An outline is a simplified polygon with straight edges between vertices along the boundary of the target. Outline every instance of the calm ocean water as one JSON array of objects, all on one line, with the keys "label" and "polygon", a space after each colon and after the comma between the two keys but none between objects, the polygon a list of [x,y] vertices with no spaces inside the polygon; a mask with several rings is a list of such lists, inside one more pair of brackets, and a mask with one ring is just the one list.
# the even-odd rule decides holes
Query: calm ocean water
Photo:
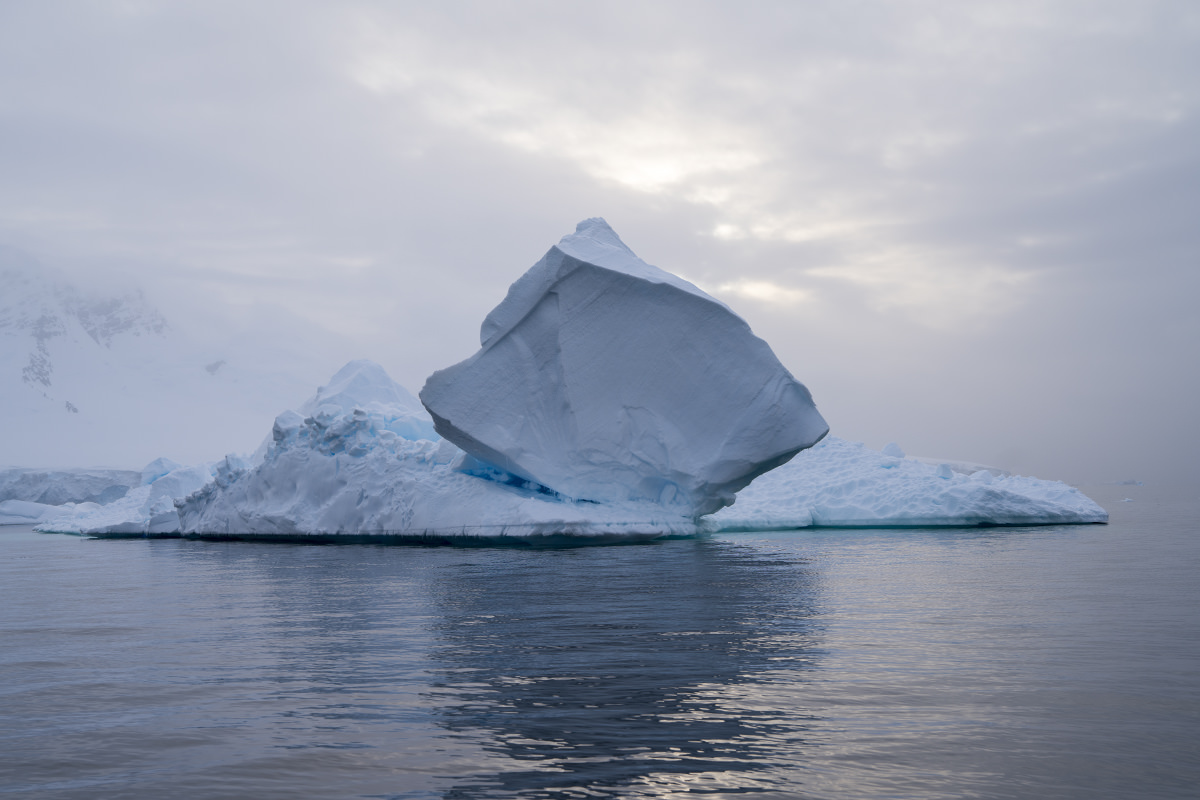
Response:
[{"label": "calm ocean water", "polygon": [[193,542],[174,540],[97,541],[0,527],[0,794],[46,798],[532,798],[728,796],[831,798],[1185,798],[1200,794],[1200,501],[1148,487],[1107,487],[1089,492],[1113,515],[1109,526],[957,530],[865,530],[740,534],[648,545],[544,551]]}]

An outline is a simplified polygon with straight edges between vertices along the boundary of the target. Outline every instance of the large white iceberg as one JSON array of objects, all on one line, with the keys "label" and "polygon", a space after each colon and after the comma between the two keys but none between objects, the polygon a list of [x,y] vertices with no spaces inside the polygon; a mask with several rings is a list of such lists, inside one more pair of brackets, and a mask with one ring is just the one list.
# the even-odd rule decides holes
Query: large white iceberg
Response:
[{"label": "large white iceberg", "polygon": [[482,325],[480,353],[429,378],[419,402],[372,361],[351,361],[297,410],[281,413],[258,451],[249,457],[230,456],[215,465],[187,467],[160,458],[143,469],[139,485],[106,505],[86,502],[54,510],[31,496],[0,508],[13,521],[40,519],[39,529],[92,535],[445,542],[592,543],[732,531],[825,527],[965,526],[1105,522],[1107,514],[1077,490],[1060,483],[1000,474],[951,463],[923,463],[890,444],[883,452],[830,436],[806,389],[789,374],[740,318],[693,286],[636,258],[601,219],[585,221],[522,277]]},{"label": "large white iceberg", "polygon": [[334,541],[395,540],[516,543],[599,542],[732,531],[746,531],[825,526],[954,526],[1105,522],[1104,511],[1076,490],[1061,483],[978,471],[971,475],[957,473],[947,464],[927,464],[906,457],[893,445],[883,453],[832,436],[741,490],[736,505],[697,520],[675,506],[646,502],[597,503],[573,500],[471,457],[449,442],[407,438],[390,429],[392,415],[377,398],[392,391],[391,380],[376,366],[373,380],[359,383],[340,406],[307,402],[302,408],[318,410],[308,416],[288,411],[280,415],[259,463],[231,458],[218,465],[212,482],[177,505],[183,535],[210,538],[311,538]]},{"label": "large white iceberg", "polygon": [[820,440],[829,431],[806,388],[791,375],[741,318],[688,282],[641,261],[600,218],[583,221],[516,282],[481,326],[481,350],[464,362],[432,374],[420,394],[441,435],[486,463],[572,498],[616,504],[632,501],[676,508],[681,516],[699,516],[729,505],[740,488]]}]

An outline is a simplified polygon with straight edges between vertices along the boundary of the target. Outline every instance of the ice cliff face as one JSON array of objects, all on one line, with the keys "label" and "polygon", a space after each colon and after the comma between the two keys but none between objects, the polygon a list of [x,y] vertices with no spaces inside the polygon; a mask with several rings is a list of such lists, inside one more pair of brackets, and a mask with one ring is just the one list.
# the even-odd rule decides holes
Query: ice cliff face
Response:
[{"label": "ice cliff face", "polygon": [[480,460],[571,498],[610,503],[653,502],[698,517],[730,504],[739,488],[820,440],[829,431],[806,388],[795,380],[741,318],[694,286],[637,258],[602,219],[585,220],[512,285],[506,298],[482,323],[480,351],[468,360],[431,375],[420,395],[440,434]]}]

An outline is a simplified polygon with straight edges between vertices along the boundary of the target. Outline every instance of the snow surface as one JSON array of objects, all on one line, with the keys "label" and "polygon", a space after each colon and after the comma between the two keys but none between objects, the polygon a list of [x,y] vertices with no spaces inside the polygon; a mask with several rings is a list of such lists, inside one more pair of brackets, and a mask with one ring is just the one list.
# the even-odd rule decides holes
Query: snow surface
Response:
[{"label": "snow surface", "polygon": [[603,219],[585,220],[512,285],[504,301],[484,319],[480,351],[465,361],[432,374],[420,394],[441,435],[482,461],[571,498],[612,504],[655,503],[686,517],[709,513],[731,503],[737,490],[821,439],[829,430],[806,388],[793,377],[739,316],[688,282],[643,262],[626,247]]},{"label": "snow surface", "polygon": [[969,474],[955,471],[950,463],[932,464],[903,456],[903,451],[891,444],[883,453],[832,435],[788,463],[760,477],[738,495],[736,504],[707,518],[708,530],[739,531],[799,528],[813,526],[838,527],[907,527],[1081,523],[1107,522],[1107,513],[1078,490],[1059,482],[1019,476],[997,476],[983,466]]}]

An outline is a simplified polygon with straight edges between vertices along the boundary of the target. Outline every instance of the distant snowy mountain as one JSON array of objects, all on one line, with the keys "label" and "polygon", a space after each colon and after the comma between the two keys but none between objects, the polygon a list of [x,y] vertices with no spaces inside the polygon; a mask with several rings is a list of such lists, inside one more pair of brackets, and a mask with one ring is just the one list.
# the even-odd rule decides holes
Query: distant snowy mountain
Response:
[{"label": "distant snowy mountain", "polygon": [[55,360],[52,349],[59,354],[59,360],[68,362],[82,350],[93,356],[91,344],[111,351],[116,339],[119,347],[127,337],[166,337],[169,327],[164,317],[147,303],[139,291],[115,297],[88,295],[44,269],[31,257],[9,247],[0,250],[0,335],[5,336],[6,354],[25,362],[20,371],[21,382],[48,400],[60,403],[67,412],[78,413],[78,406],[60,395],[63,376],[59,376],[60,387],[55,387]]},{"label": "distant snowy mountain", "polygon": [[106,293],[81,289],[21,251],[0,246],[0,410],[5,418],[5,434],[0,443],[0,465],[31,467],[111,465],[134,469],[163,454],[188,463],[211,460],[252,447],[276,413],[313,389],[313,377],[269,366],[271,361],[255,356],[255,342],[222,350],[209,343],[193,341],[173,329],[168,320],[137,291]]}]

